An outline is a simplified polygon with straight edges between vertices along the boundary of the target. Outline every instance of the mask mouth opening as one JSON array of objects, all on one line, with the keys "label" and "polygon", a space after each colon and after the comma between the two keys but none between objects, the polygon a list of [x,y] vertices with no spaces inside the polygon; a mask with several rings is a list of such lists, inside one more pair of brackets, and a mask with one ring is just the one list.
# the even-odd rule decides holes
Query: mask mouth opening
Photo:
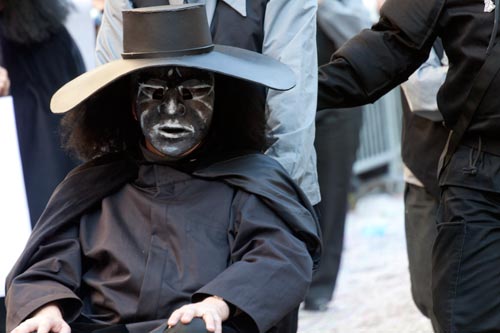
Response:
[{"label": "mask mouth opening", "polygon": [[162,124],[160,125],[156,128],[159,133],[163,136],[167,138],[176,139],[184,138],[185,137],[190,136],[194,133],[194,129],[192,125],[171,124],[167,123],[168,124]]}]

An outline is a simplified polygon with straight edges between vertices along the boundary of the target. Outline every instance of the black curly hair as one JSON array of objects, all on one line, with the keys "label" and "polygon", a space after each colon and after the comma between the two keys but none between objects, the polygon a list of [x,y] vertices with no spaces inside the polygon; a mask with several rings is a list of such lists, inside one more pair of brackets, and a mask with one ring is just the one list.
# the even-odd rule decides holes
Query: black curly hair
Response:
[{"label": "black curly hair", "polygon": [[[135,155],[139,150],[139,145],[142,139],[142,134],[139,124],[133,115],[132,107],[134,90],[129,76],[115,82],[101,91],[91,98],[82,106],[66,114],[61,123],[63,146],[79,159],[85,161],[110,153],[127,151]],[[265,88],[259,85],[221,75],[215,74],[215,94],[214,113],[210,130],[203,146],[203,151],[208,154],[230,154],[242,151],[262,151],[266,148],[265,129],[265,114],[264,109],[266,93]]]},{"label": "black curly hair", "polygon": [[67,16],[72,6],[67,0],[0,0],[0,5],[2,8],[0,12],[0,21],[1,35],[7,39],[22,44],[26,44],[38,42],[42,42],[50,37],[50,35],[62,27]]}]

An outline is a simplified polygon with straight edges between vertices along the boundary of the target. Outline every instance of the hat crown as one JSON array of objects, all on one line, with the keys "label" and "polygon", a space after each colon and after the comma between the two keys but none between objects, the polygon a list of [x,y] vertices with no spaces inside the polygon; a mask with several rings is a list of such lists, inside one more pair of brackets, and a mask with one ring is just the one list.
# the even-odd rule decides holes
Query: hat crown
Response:
[{"label": "hat crown", "polygon": [[149,58],[195,54],[210,52],[213,48],[213,44],[206,13],[203,5],[187,5],[175,5],[139,8],[132,10],[123,11],[123,52],[122,57],[126,59],[135,58]]}]

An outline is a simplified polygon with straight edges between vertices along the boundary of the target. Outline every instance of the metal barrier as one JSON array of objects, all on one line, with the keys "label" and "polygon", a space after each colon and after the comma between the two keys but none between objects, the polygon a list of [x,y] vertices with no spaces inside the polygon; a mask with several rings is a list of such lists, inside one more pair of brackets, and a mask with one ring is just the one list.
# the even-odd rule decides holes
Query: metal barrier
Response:
[{"label": "metal barrier", "polygon": [[360,135],[360,146],[357,153],[357,159],[353,167],[354,174],[358,175],[383,166],[387,164],[388,168],[389,177],[394,179],[401,178],[401,159],[400,155],[401,133],[401,116],[402,114],[400,90],[396,88],[381,98],[373,104],[364,106],[363,115],[363,123]]}]

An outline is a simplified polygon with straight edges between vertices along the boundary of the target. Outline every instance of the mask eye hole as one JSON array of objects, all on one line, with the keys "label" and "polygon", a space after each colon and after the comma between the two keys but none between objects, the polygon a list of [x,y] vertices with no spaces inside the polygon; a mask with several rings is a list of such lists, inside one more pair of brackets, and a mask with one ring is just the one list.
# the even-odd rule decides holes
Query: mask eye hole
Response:
[{"label": "mask eye hole", "polygon": [[182,96],[184,100],[189,100],[193,99],[193,95],[190,90],[184,87],[180,87],[180,93]]},{"label": "mask eye hole", "polygon": [[164,96],[164,89],[160,88],[156,89],[155,89],[152,94],[152,98],[155,100],[163,100]]}]

